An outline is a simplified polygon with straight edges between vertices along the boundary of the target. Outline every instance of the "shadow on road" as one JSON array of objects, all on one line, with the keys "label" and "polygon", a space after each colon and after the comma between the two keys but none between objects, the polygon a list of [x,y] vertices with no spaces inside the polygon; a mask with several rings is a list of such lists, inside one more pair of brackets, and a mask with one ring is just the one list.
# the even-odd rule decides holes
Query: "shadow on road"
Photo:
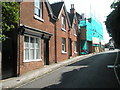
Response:
[{"label": "shadow on road", "polygon": [[65,68],[69,68],[70,67],[75,68],[71,71],[69,71],[62,74],[61,79],[59,84],[56,84],[48,86],[42,89],[45,90],[43,89],[56,88],[118,88],[119,86],[118,87],[118,82],[116,81],[116,77],[115,77],[113,69],[107,68],[107,65],[113,65],[114,63],[115,58],[114,60],[115,56],[116,58],[116,52],[113,52],[109,53],[99,54],[86,59],[84,59],[80,61],[76,62],[65,67]]}]

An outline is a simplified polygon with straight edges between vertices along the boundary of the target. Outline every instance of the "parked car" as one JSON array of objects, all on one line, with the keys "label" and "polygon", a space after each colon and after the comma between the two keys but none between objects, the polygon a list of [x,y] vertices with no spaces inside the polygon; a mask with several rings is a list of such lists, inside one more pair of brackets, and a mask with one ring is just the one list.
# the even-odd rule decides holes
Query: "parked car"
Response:
[{"label": "parked car", "polygon": [[116,48],[113,46],[109,46],[109,50],[114,50]]},{"label": "parked car", "polygon": [[88,54],[89,53],[88,50],[81,50],[81,54],[84,55]]}]

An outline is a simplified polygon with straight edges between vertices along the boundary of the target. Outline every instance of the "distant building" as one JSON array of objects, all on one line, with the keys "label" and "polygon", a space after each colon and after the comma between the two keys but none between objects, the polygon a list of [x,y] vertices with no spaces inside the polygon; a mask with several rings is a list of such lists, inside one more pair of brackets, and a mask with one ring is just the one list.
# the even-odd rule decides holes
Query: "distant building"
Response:
[{"label": "distant building", "polygon": [[91,17],[87,19],[83,16],[81,16],[85,18],[82,18],[80,22],[81,32],[82,36],[81,34],[81,43],[82,41],[81,49],[81,51],[82,49],[81,54],[84,54],[94,52],[101,52],[104,47],[103,34],[103,29],[102,25],[97,19],[94,15],[91,14]]}]

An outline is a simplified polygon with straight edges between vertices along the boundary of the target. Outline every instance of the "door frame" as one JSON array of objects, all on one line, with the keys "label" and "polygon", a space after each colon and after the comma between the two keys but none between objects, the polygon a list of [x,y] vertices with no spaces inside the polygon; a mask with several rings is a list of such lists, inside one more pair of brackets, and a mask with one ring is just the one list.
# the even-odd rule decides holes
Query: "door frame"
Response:
[{"label": "door frame", "polygon": [[49,65],[49,39],[44,39],[44,65]]}]

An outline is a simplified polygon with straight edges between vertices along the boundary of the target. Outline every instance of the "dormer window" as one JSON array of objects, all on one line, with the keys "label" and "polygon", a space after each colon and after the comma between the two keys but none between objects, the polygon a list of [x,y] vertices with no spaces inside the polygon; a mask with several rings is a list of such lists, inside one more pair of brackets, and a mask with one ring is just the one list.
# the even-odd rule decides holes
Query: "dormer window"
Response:
[{"label": "dormer window", "polygon": [[66,23],[65,16],[62,15],[62,30],[66,31]]}]

